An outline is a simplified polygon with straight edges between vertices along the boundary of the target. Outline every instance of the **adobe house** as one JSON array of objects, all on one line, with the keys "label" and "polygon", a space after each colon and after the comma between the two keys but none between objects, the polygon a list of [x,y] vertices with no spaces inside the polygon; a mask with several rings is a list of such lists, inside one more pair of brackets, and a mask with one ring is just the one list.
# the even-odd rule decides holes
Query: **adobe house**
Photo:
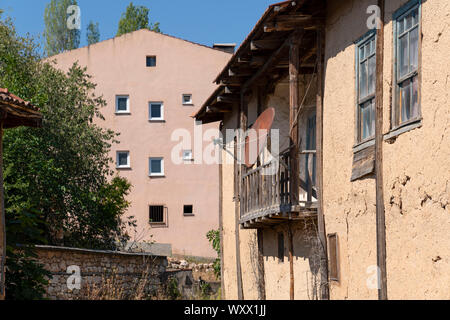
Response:
[{"label": "adobe house", "polygon": [[[171,245],[173,254],[182,256],[217,257],[206,237],[207,232],[218,227],[218,186],[219,180],[218,165],[209,165],[202,161],[202,147],[194,144],[194,134],[202,135],[214,125],[208,127],[196,126],[191,116],[216,86],[213,82],[215,75],[224,67],[235,47],[231,44],[218,44],[213,48],[149,30],[143,29],[48,58],[56,61],[56,67],[66,71],[76,62],[87,69],[88,74],[92,75],[92,81],[97,84],[96,93],[103,96],[108,104],[101,111],[106,121],[97,121],[97,125],[119,132],[119,144],[114,144],[110,155],[115,161],[111,169],[131,181],[132,189],[127,199],[132,203],[126,214],[137,218],[137,234],[131,233],[132,240],[137,242],[150,241]],[[188,135],[188,139],[181,145],[181,136]],[[176,160],[172,160],[174,151]]]},{"label": "adobe house", "polygon": [[42,116],[38,111],[38,109],[29,102],[25,101],[11,93],[6,89],[0,88],[0,198],[1,196],[0,203],[0,300],[4,300],[5,296],[5,273],[6,251],[5,211],[4,206],[3,171],[3,130],[20,126],[37,127],[42,127]]},{"label": "adobe house", "polygon": [[[194,117],[206,124],[219,122],[223,134],[220,194],[223,284],[222,293],[226,299],[450,299],[450,266],[450,215],[448,204],[450,200],[450,129],[449,96],[450,60],[446,58],[450,43],[450,34],[446,28],[450,22],[450,8],[447,0],[330,0],[324,1],[298,0],[279,3],[269,7],[215,81],[219,86],[206,101]],[[244,153],[245,135],[227,136],[226,129],[249,129],[259,116],[271,107],[276,111],[272,129],[279,130],[279,148],[273,148],[273,138],[268,138],[267,149],[250,168],[235,160]],[[267,167],[278,168],[273,175],[262,175]]]}]

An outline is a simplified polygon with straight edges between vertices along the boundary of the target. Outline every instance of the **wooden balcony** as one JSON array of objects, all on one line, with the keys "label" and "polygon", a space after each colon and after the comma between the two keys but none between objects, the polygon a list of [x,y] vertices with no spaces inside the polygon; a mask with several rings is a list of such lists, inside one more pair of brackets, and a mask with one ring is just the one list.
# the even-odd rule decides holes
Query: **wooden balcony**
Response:
[{"label": "wooden balcony", "polygon": [[[295,173],[300,176],[300,186],[298,190],[291,190],[291,186],[290,182],[292,174],[290,167],[290,158],[288,153],[284,153],[279,160],[264,164],[243,174],[241,180],[240,209],[241,217],[240,222],[243,228],[256,228],[267,227],[288,220],[299,220],[315,216],[317,212],[317,199],[315,183],[315,150],[301,152],[299,157],[300,165],[300,172]],[[293,197],[293,192],[297,192],[297,196]],[[292,201],[295,197],[299,201]]]}]

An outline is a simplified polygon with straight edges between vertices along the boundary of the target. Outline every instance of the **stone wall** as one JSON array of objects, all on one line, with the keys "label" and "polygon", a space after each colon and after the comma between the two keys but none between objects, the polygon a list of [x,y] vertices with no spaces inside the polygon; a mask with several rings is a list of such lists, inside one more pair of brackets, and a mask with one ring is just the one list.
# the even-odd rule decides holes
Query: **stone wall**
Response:
[{"label": "stone wall", "polygon": [[[46,297],[53,300],[98,299],[101,293],[104,299],[106,295],[110,299],[132,299],[139,295],[143,298],[153,295],[160,287],[167,265],[167,257],[153,255],[146,253],[133,253],[90,250],[60,247],[37,246],[36,250],[39,262],[43,264],[45,269],[51,272],[52,276],[48,285]],[[99,292],[102,288],[103,293]]]},{"label": "stone wall", "polygon": [[184,259],[180,259],[173,257],[168,257],[168,265],[167,269],[180,270],[192,270],[193,277],[196,281],[201,280],[209,282],[215,282],[219,281],[216,277],[214,273],[214,263],[203,263],[188,261]]}]

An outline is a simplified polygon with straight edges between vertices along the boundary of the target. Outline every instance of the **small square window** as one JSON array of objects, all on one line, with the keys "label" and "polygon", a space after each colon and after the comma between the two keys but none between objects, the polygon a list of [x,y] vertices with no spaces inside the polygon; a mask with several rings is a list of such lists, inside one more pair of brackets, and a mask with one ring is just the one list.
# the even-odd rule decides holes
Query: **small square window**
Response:
[{"label": "small square window", "polygon": [[120,169],[121,168],[130,168],[130,155],[129,151],[118,151],[116,154],[116,167]]},{"label": "small square window", "polygon": [[123,113],[129,113],[130,111],[130,109],[129,96],[116,96],[116,108],[115,112],[118,114]]},{"label": "small square window", "polygon": [[194,215],[193,212],[193,205],[184,205],[183,212],[184,216],[190,216]]},{"label": "small square window", "polygon": [[155,67],[156,65],[156,56],[147,56],[146,59],[146,66],[149,67]]},{"label": "small square window", "polygon": [[154,121],[160,121],[164,120],[164,110],[163,103],[159,102],[150,102],[149,105],[149,120]]},{"label": "small square window", "polygon": [[149,161],[149,175],[152,176],[164,176],[164,162],[163,158],[150,158]]},{"label": "small square window", "polygon": [[164,206],[160,205],[150,205],[149,208],[149,220],[150,224],[163,224],[165,223],[164,210]]},{"label": "small square window", "polygon": [[183,106],[184,105],[191,105],[193,104],[192,99],[192,95],[190,94],[183,94],[182,99]]},{"label": "small square window", "polygon": [[192,161],[193,159],[192,150],[184,150],[183,149],[182,154],[183,161]]}]

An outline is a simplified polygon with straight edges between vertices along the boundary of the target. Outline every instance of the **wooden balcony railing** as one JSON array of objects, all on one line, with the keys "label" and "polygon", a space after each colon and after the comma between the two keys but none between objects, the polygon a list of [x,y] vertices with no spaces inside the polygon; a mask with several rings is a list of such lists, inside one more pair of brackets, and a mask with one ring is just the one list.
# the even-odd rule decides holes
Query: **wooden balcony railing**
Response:
[{"label": "wooden balcony railing", "polygon": [[296,203],[291,202],[293,191],[290,184],[292,173],[290,169],[290,158],[288,152],[281,155],[279,161],[274,161],[260,166],[247,172],[242,175],[240,201],[241,223],[245,223],[253,220],[257,220],[261,218],[282,215],[293,212],[297,212],[303,209],[314,209],[314,203],[316,199],[315,180],[315,150],[310,151],[304,151],[300,153],[300,172],[296,173],[300,175],[300,187],[296,198],[300,200]]}]

